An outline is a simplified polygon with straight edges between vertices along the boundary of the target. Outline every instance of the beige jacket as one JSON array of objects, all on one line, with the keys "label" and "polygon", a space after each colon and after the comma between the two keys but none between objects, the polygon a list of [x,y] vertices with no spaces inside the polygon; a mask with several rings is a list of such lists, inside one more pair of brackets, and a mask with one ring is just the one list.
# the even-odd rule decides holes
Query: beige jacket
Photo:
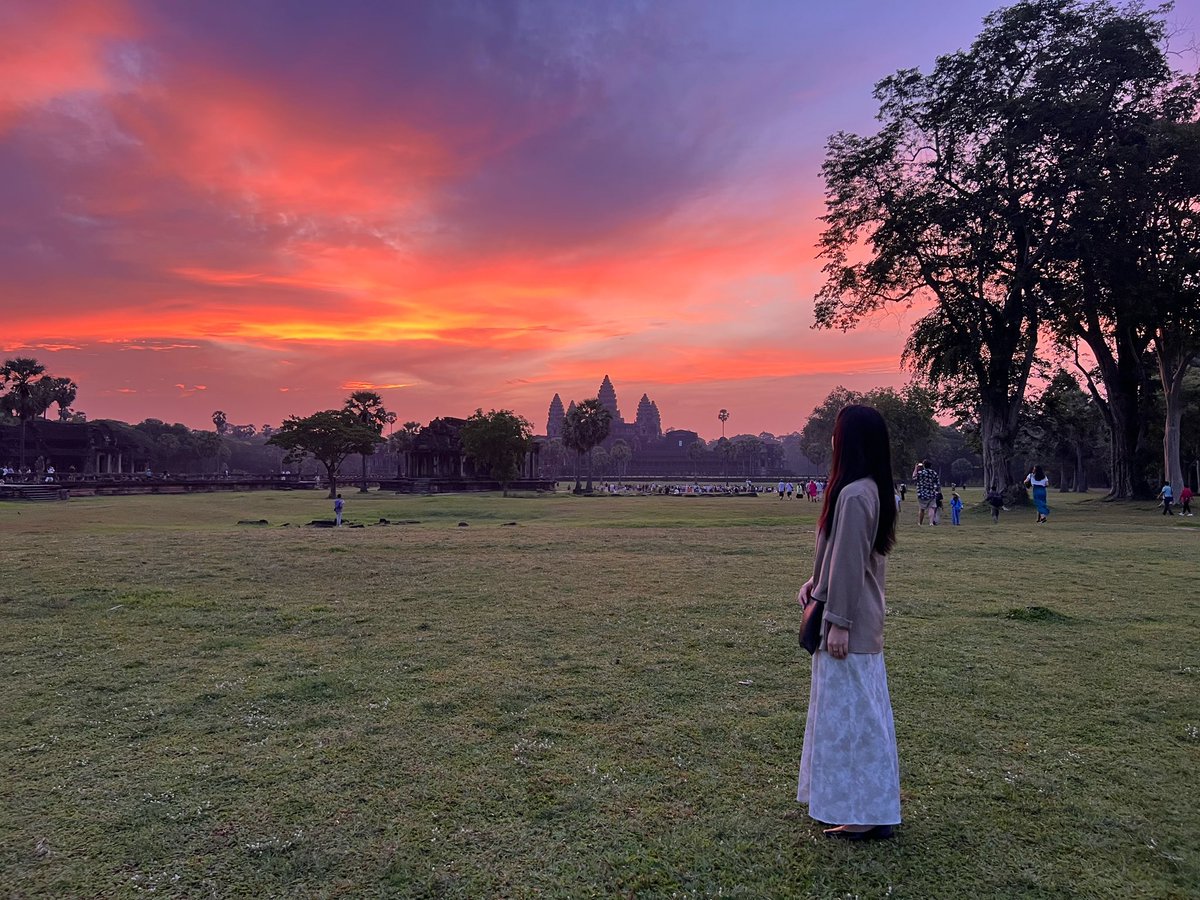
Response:
[{"label": "beige jacket", "polygon": [[[801,588],[801,601],[809,598],[826,601],[824,617],[826,634],[830,623],[849,629],[849,652],[854,653],[878,653],[882,651],[885,608],[884,590],[886,558],[872,550],[878,524],[880,504],[877,486],[873,480],[864,478],[847,485],[837,499],[829,539],[821,528],[817,532],[813,577]],[[826,649],[824,637],[820,649]]]}]

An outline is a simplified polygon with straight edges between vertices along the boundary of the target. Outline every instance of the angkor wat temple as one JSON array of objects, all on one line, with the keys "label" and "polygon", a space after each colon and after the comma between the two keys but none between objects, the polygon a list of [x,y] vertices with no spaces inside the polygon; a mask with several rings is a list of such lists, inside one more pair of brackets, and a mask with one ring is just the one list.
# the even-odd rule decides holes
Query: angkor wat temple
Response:
[{"label": "angkor wat temple", "polygon": [[[606,373],[596,395],[612,417],[609,437],[600,445],[608,450],[618,441],[626,442],[633,454],[629,470],[642,475],[681,475],[696,472],[697,464],[687,455],[691,445],[702,440],[696,432],[687,430],[673,430],[663,434],[660,411],[657,405],[645,392],[639,400],[634,421],[629,422],[621,415],[616,390],[610,378]],[[556,393],[550,403],[546,427],[547,439],[561,439],[563,420],[568,410],[574,407],[574,402],[565,410],[560,395]]]},{"label": "angkor wat temple", "polygon": [[[639,401],[635,421],[627,422],[621,415],[615,388],[610,378],[606,373],[598,391],[598,399],[612,417],[609,438],[602,444],[607,449],[618,440],[623,440],[632,448],[637,448],[659,440],[663,437],[660,413],[657,404],[644,393]],[[548,413],[546,432],[548,438],[561,438],[563,421],[568,410],[574,407],[574,400],[566,411],[557,392],[551,401]]]}]

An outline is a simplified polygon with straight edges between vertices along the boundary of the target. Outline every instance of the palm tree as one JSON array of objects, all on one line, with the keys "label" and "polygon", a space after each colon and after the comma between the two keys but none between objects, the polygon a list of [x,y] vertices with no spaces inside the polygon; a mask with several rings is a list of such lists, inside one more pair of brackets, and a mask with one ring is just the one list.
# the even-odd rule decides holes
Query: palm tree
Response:
[{"label": "palm tree", "polygon": [[[377,434],[382,434],[383,425],[387,423],[390,413],[383,407],[381,395],[373,391],[362,390],[353,392],[345,402],[344,409],[356,417],[360,423],[372,429]],[[369,453],[365,452],[361,456],[361,478],[360,493],[368,493],[366,457]]]},{"label": "palm tree", "polygon": [[722,408],[718,414],[718,419],[720,420],[722,427],[722,436],[724,439],[725,433],[725,424],[730,417],[730,415],[727,409]]},{"label": "palm tree", "polygon": [[404,454],[413,448],[416,437],[421,429],[421,424],[416,421],[408,421],[402,424],[401,431],[390,436],[389,443],[397,454],[397,478],[404,477],[409,474],[407,470],[401,474],[401,461],[408,462]]},{"label": "palm tree", "polygon": [[33,358],[18,357],[6,361],[0,372],[0,380],[11,385],[9,392],[13,410],[19,418],[21,427],[20,436],[19,466],[23,468],[25,464],[25,428],[27,419],[34,418],[42,411],[36,409],[39,384],[44,380],[45,366],[39,363]]},{"label": "palm tree", "polygon": [[[587,493],[593,491],[591,450],[603,442],[610,432],[612,416],[608,409],[603,406],[598,398],[593,398],[581,402],[568,412],[564,420],[563,444],[576,451],[579,456],[587,455]],[[579,491],[578,475],[575,490]]]},{"label": "palm tree", "polygon": [[224,411],[218,410],[213,412],[212,418],[217,435],[224,435],[227,429],[227,417]]}]

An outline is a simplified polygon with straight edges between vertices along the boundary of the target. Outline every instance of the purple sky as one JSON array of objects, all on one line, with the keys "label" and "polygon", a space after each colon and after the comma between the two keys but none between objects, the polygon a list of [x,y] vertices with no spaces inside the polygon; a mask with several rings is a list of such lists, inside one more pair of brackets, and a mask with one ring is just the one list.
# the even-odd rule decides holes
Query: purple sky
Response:
[{"label": "purple sky", "polygon": [[[356,387],[375,387],[403,420],[467,414],[477,406],[514,408],[543,429],[551,395],[582,400],[609,374],[630,417],[642,391],[657,401],[666,425],[719,434],[716,409],[729,408],[731,432],[792,431],[832,387],[896,384],[905,322],[890,317],[847,335],[811,331],[812,298],[821,278],[813,247],[822,206],[818,168],[830,133],[873,129],[872,84],[901,66],[928,69],[937,55],[969,45],[993,2],[501,2],[44,2],[0,6],[0,297],[5,355],[33,355],[80,384],[77,406],[92,417],[161,418],[203,427],[217,408],[236,423],[270,423],[335,405]],[[1187,0],[1171,14],[1178,68],[1194,70],[1199,0]]]}]

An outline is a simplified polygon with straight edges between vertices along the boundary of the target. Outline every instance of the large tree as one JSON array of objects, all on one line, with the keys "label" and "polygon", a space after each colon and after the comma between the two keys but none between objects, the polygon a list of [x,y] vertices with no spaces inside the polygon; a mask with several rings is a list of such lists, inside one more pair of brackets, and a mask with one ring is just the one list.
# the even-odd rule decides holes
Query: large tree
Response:
[{"label": "large tree", "polygon": [[477,471],[485,472],[500,482],[504,496],[508,497],[508,486],[519,474],[532,442],[532,425],[524,418],[509,410],[490,410],[487,414],[478,408],[466,421],[460,431],[460,438],[465,453],[474,460]]},{"label": "large tree", "polygon": [[823,170],[827,191],[826,229],[820,238],[827,279],[816,300],[818,326],[848,328],[889,305],[919,303],[932,305],[914,327],[904,360],[936,385],[967,383],[977,397],[986,484],[1013,485],[1012,452],[1021,406],[1035,357],[1044,308],[1047,261],[1057,255],[1072,208],[1087,185],[1081,173],[1099,136],[1112,126],[1158,57],[1156,19],[1137,11],[1123,12],[1104,0],[1024,0],[989,15],[971,48],[940,57],[930,75],[906,69],[878,83],[881,129],[869,137],[840,133],[831,138]]},{"label": "large tree", "polygon": [[1167,471],[1178,469],[1171,459],[1175,432],[1171,411],[1178,409],[1180,381],[1196,350],[1197,199],[1197,77],[1176,76],[1169,68],[1165,51],[1163,8],[1129,14],[1143,40],[1129,67],[1140,66],[1140,77],[1125,85],[1120,105],[1113,111],[1080,105],[1078,119],[1102,123],[1091,127],[1095,138],[1078,159],[1085,187],[1071,210],[1069,239],[1046,284],[1049,297],[1046,318],[1058,340],[1075,358],[1111,434],[1111,499],[1154,496],[1149,476],[1158,468],[1153,436],[1157,370],[1168,408],[1163,447]]},{"label": "large tree", "polygon": [[[587,458],[587,493],[593,491],[591,450],[603,442],[610,433],[612,418],[611,414],[597,398],[592,398],[576,404],[572,403],[564,419],[563,433],[562,438],[564,446],[575,451],[578,459]],[[575,491],[578,493],[580,489],[577,471]]]},{"label": "large tree", "polygon": [[75,399],[76,387],[71,378],[57,378],[46,373],[46,367],[32,357],[17,357],[6,360],[0,370],[0,385],[7,390],[0,399],[4,412],[19,419],[21,430],[20,434],[19,467],[25,467],[26,427],[33,425],[39,416],[44,416],[52,404],[59,403],[61,412],[64,403],[68,406]]},{"label": "large tree", "polygon": [[356,415],[344,409],[321,411],[305,417],[289,416],[266,443],[285,449],[288,460],[299,460],[310,455],[325,466],[329,480],[329,498],[336,497],[338,468],[347,456],[356,453],[371,453],[376,444],[382,441],[380,434],[371,426],[363,424]]},{"label": "large tree", "polygon": [[[381,437],[383,428],[390,416],[395,422],[395,416],[384,408],[382,398],[378,393],[367,390],[360,390],[352,393],[345,402],[344,409],[356,417],[361,424],[375,431]],[[361,454],[361,472],[360,493],[367,493],[367,456],[374,453],[374,443],[368,450]]]},{"label": "large tree", "polygon": [[1174,92],[1162,118],[1148,136],[1148,163],[1143,181],[1150,181],[1142,196],[1143,228],[1135,237],[1139,246],[1138,281],[1151,311],[1152,347],[1163,391],[1165,414],[1163,430],[1163,474],[1178,497],[1184,482],[1180,445],[1184,400],[1184,382],[1190,368],[1200,364],[1200,121],[1200,83],[1193,79]]}]

